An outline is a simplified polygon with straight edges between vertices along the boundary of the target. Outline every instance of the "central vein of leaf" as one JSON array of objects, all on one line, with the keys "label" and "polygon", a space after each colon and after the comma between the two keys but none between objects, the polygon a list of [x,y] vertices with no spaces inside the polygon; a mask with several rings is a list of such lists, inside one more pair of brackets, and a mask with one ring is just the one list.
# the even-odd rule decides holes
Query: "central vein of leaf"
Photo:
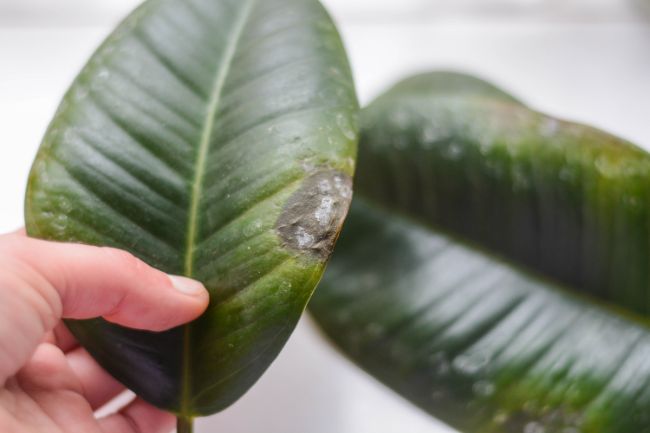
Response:
[{"label": "central vein of leaf", "polygon": [[[242,7],[234,24],[223,53],[223,59],[217,71],[206,109],[204,124],[201,134],[196,163],[196,168],[192,184],[184,262],[184,274],[189,277],[193,277],[194,269],[194,256],[196,248],[196,241],[199,224],[199,213],[206,165],[212,136],[215,125],[215,121],[224,85],[234,58],[235,52],[255,0],[248,0]],[[190,380],[190,349],[191,327],[187,324],[184,328],[183,368],[182,381],[181,410],[183,414],[188,414],[188,404],[191,393]]]}]

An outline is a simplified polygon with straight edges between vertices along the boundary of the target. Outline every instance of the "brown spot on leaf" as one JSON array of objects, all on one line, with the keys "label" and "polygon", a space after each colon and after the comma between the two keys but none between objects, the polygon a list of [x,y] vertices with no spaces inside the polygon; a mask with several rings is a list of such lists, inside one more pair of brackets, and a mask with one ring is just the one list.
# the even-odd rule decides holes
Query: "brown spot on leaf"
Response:
[{"label": "brown spot on leaf", "polygon": [[293,193],[286,203],[282,212],[276,223],[276,229],[285,246],[294,250],[308,252],[322,259],[326,259],[331,253],[350,205],[352,197],[352,181],[350,176],[335,170],[321,170],[306,178],[299,189]]}]

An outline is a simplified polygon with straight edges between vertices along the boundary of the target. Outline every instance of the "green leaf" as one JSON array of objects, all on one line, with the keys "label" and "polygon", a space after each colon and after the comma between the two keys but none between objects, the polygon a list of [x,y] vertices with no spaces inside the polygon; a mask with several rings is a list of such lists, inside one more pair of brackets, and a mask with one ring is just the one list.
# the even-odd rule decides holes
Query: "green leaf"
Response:
[{"label": "green leaf", "polygon": [[577,433],[650,432],[650,334],[647,327],[650,297],[648,275],[650,156],[629,143],[589,127],[558,120],[531,110],[490,85],[465,76],[448,73],[434,73],[403,81],[363,111],[356,196],[336,253],[310,307],[317,320],[335,343],[362,367],[430,413],[464,432]]},{"label": "green leaf", "polygon": [[124,248],[167,273],[188,275],[205,282],[211,293],[211,306],[194,324],[158,334],[127,329],[99,320],[68,323],[77,338],[108,371],[146,400],[187,417],[213,413],[233,403],[256,381],[284,345],[322,273],[350,202],[350,181],[355,164],[357,102],[346,56],[335,26],[317,0],[149,0],[129,16],[95,53],[65,96],[41,146],[30,177],[26,201],[27,229],[32,236]]}]

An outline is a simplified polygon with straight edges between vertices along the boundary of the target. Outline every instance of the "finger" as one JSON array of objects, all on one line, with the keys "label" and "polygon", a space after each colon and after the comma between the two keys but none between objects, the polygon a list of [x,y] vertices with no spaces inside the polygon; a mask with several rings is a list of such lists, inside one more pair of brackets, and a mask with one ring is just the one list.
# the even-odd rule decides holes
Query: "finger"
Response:
[{"label": "finger", "polygon": [[[43,425],[36,431],[43,432],[60,431],[73,432],[85,432],[96,431],[96,425],[91,408],[81,393],[82,389],[80,382],[72,370],[63,352],[56,346],[49,344],[41,344],[37,348],[32,357],[18,373],[8,381],[8,389],[15,385],[13,389],[17,396],[28,395],[28,399],[18,399],[13,403],[24,406],[17,409],[25,415],[42,419],[36,421],[30,418],[30,422],[38,423],[48,419],[48,426]],[[49,421],[61,427],[61,431],[49,425]]]},{"label": "finger", "polygon": [[55,344],[65,353],[66,353],[78,347],[79,347],[79,343],[63,322],[59,322],[53,330],[52,332],[54,336],[55,340]]},{"label": "finger", "polygon": [[17,229],[12,232],[10,232],[11,235],[24,236],[26,236],[26,231],[24,227],[20,227],[22,228]]},{"label": "finger", "polygon": [[175,422],[175,416],[154,407],[140,399],[137,398],[119,412],[99,420],[100,428],[107,433],[168,433],[173,429]]},{"label": "finger", "polygon": [[82,390],[84,396],[94,410],[98,409],[115,397],[126,388],[110,375],[89,355],[85,349],[79,347],[67,353],[68,364],[79,380]]},{"label": "finger", "polygon": [[59,322],[53,330],[48,332],[44,337],[43,341],[54,345],[58,347],[65,353],[69,352],[79,346],[79,345],[76,339],[68,329],[63,322]]},{"label": "finger", "polygon": [[15,237],[3,243],[0,258],[4,255],[8,261],[14,260],[12,269],[35,290],[47,298],[54,313],[67,318],[82,319],[102,316],[107,320],[129,327],[159,331],[185,323],[195,318],[207,307],[208,295],[201,283],[182,277],[171,277],[149,266],[129,253],[111,248],[104,248],[75,244],[56,243],[33,239]]},{"label": "finger", "polygon": [[23,389],[27,391],[37,391],[68,390],[80,394],[82,390],[81,383],[71,369],[62,351],[57,347],[51,344],[43,343],[38,346],[29,361],[21,368],[16,377]]}]

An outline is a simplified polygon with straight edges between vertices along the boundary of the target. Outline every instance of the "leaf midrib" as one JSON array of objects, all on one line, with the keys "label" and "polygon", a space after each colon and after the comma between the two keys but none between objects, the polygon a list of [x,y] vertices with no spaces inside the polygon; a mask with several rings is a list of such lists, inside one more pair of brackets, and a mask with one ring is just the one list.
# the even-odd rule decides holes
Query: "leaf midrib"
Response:
[{"label": "leaf midrib", "polygon": [[633,323],[643,326],[650,326],[650,319],[631,310],[626,309],[608,301],[599,298],[587,291],[578,290],[563,282],[534,268],[529,267],[505,255],[499,253],[480,243],[456,233],[440,225],[430,223],[423,218],[420,218],[400,209],[389,207],[361,192],[356,192],[355,200],[361,201],[367,206],[408,223],[425,231],[444,236],[449,240],[508,268],[525,278],[536,282],[543,286],[550,291],[564,296],[573,301],[577,301],[589,306],[596,306],[617,317],[622,317]]},{"label": "leaf midrib", "polygon": [[[188,218],[183,270],[184,276],[193,277],[194,269],[194,260],[196,241],[199,225],[199,211],[203,188],[203,182],[209,149],[224,85],[234,59],[235,53],[247,21],[250,16],[255,0],[247,0],[241,9],[233,26],[233,30],[225,48],[222,61],[217,71],[209,98],[198,147],[197,159],[195,165],[196,169],[192,183],[190,203]],[[191,395],[190,370],[190,351],[191,325],[185,325],[183,331],[183,351],[181,383],[182,387],[180,407],[182,415],[191,416],[188,405]]]}]

